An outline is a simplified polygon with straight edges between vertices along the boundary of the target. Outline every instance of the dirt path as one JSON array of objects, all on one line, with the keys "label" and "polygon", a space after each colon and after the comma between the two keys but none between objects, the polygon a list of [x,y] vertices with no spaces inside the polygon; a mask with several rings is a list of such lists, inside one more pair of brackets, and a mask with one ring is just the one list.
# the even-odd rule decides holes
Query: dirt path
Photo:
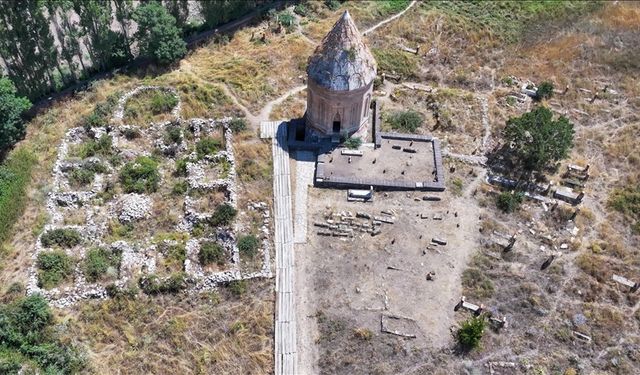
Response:
[{"label": "dirt path", "polygon": [[391,22],[400,17],[404,14],[411,8],[415,5],[417,1],[413,0],[404,10],[376,24],[363,32],[362,33],[363,36],[369,33],[374,31],[378,28],[386,24]]}]

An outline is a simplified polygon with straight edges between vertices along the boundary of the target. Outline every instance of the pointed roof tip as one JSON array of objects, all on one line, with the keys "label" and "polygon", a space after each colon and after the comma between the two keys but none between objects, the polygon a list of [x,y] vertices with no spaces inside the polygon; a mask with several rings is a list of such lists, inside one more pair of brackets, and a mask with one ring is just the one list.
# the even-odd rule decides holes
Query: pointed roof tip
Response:
[{"label": "pointed roof tip", "polygon": [[342,15],[322,41],[310,58],[307,70],[308,76],[321,86],[335,91],[352,90],[368,85],[376,76],[376,66],[375,59],[366,45],[355,23],[346,9]]}]

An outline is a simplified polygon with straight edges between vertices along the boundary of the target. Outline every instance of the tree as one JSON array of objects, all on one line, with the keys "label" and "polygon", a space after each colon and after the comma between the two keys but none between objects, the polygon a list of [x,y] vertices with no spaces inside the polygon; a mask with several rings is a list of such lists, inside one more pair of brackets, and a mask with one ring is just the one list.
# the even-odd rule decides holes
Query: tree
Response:
[{"label": "tree", "polygon": [[238,1],[232,0],[200,0],[201,12],[207,26],[211,28],[230,21],[241,16],[246,13],[256,8],[257,2],[253,0]]},{"label": "tree", "polygon": [[516,163],[529,171],[540,171],[548,167],[550,163],[564,159],[573,145],[573,139],[574,133],[573,126],[566,117],[561,116],[555,121],[551,111],[547,108],[541,106],[519,117],[509,119],[506,124],[505,133],[505,138],[512,146]]},{"label": "tree", "polygon": [[519,207],[522,202],[523,198],[523,194],[519,192],[512,193],[510,192],[504,192],[497,196],[496,204],[499,209],[506,213],[511,213],[515,211]]},{"label": "tree", "polygon": [[466,350],[470,350],[476,348],[479,344],[485,329],[485,320],[481,317],[473,317],[463,323],[461,328],[457,331],[457,339],[462,348]]},{"label": "tree", "polygon": [[30,101],[23,97],[16,97],[16,88],[8,78],[2,77],[0,80],[0,155],[2,155],[11,147],[25,135],[25,126],[21,116],[27,110],[31,107]]},{"label": "tree", "polygon": [[553,94],[554,87],[553,83],[552,83],[548,81],[544,81],[538,86],[535,99],[539,101],[541,100],[545,100],[551,98]]},{"label": "tree", "polygon": [[136,39],[139,43],[141,55],[151,57],[157,62],[161,64],[168,64],[184,56],[186,52],[186,44],[181,37],[181,30],[177,28],[175,18],[168,13],[166,9],[156,2],[150,2],[140,6],[134,11],[133,16],[134,20],[138,23],[138,30],[135,35]]}]

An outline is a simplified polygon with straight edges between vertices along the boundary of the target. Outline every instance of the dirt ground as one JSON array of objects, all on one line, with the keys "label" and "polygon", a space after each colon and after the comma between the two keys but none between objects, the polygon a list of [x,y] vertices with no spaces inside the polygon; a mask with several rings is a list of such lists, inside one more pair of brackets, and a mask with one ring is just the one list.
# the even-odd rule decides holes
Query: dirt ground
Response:
[{"label": "dirt ground", "polygon": [[[308,244],[298,245],[296,252],[297,274],[297,302],[299,317],[299,348],[303,365],[309,365],[308,357],[318,364],[308,373],[371,373],[372,369],[382,369],[382,373],[392,373],[384,370],[385,351],[376,353],[375,357],[356,358],[361,355],[367,355],[367,351],[354,352],[351,361],[342,362],[330,352],[338,349],[336,333],[326,327],[326,321],[342,322],[340,333],[349,336],[370,330],[372,342],[396,341],[410,352],[437,351],[451,345],[453,340],[449,329],[455,321],[454,307],[461,297],[461,275],[478,239],[478,207],[470,202],[469,197],[454,197],[448,193],[436,193],[444,199],[437,202],[421,200],[425,193],[415,192],[375,193],[374,203],[355,203],[346,201],[346,192],[311,188],[309,192],[308,218],[309,222]],[[380,235],[372,236],[367,233],[356,234],[354,238],[325,237],[317,235],[318,228],[312,226],[314,222],[322,222],[327,213],[340,211],[362,212],[377,216],[385,216],[381,211],[395,212],[395,224],[383,224]],[[381,332],[381,314],[405,317],[396,323],[397,330],[417,337],[410,339]],[[427,248],[434,237],[446,239],[447,246],[433,246],[433,250]],[[410,363],[394,362],[397,367],[389,370],[395,371]],[[434,281],[428,281],[426,277],[429,272],[435,272]],[[442,216],[443,220],[434,220],[433,216]],[[306,373],[303,366],[300,373]]]}]

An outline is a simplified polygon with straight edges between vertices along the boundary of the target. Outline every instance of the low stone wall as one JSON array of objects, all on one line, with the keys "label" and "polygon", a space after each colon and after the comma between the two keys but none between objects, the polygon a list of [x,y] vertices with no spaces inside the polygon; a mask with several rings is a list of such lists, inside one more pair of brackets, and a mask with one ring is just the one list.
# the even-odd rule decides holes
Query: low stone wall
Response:
[{"label": "low stone wall", "polygon": [[[219,189],[225,191],[225,202],[237,208],[236,164],[232,145],[233,135],[228,125],[231,118],[180,120],[180,104],[172,111],[177,120],[160,123],[154,123],[144,129],[129,125],[111,126],[107,128],[94,128],[88,131],[81,127],[69,130],[58,148],[58,155],[52,171],[53,181],[53,191],[48,194],[47,209],[50,219],[42,231],[65,228],[77,230],[83,239],[83,244],[64,251],[77,260],[72,285],[45,290],[38,285],[37,260],[39,253],[52,250],[42,245],[40,235],[31,254],[32,260],[26,288],[28,294],[40,293],[56,307],[66,307],[86,298],[107,298],[107,285],[112,284],[119,288],[124,288],[140,276],[153,274],[156,270],[156,260],[163,246],[179,244],[171,239],[158,243],[149,238],[134,241],[126,240],[109,241],[108,228],[110,222],[128,223],[151,217],[152,198],[144,194],[121,194],[108,201],[100,203],[100,195],[104,190],[107,181],[114,181],[121,166],[113,166],[97,157],[81,160],[69,159],[70,147],[89,140],[97,140],[106,133],[112,137],[112,148],[122,161],[130,161],[141,155],[150,156],[152,150],[130,146],[136,141],[126,140],[125,133],[136,130],[146,142],[161,152],[167,151],[168,145],[164,145],[163,136],[167,126],[180,126],[182,133],[188,126],[193,134],[192,142],[197,142],[202,136],[214,131],[223,131],[225,149],[199,160],[194,153],[186,154],[188,147],[183,134],[181,143],[170,145],[172,153],[165,162],[172,165],[177,153],[188,159],[186,180],[190,188],[205,190]],[[219,283],[259,277],[272,277],[270,251],[270,214],[266,202],[250,203],[248,209],[260,211],[263,221],[259,237],[262,246],[259,250],[262,263],[260,270],[255,272],[244,272],[240,266],[240,255],[236,243],[237,228],[219,228],[209,237],[190,238],[185,245],[187,257],[184,263],[184,270],[188,279],[186,293],[216,288]],[[98,247],[110,249],[122,254],[118,274],[110,281],[88,282],[84,274],[83,263],[87,250]],[[228,268],[219,272],[207,272],[198,264],[197,257],[202,242],[214,240],[223,247],[228,255]],[[93,183],[76,192],[69,182],[69,172],[80,165],[89,162],[102,162],[106,167],[105,173],[96,173]],[[200,222],[211,216],[211,212],[196,212],[189,196],[185,192],[183,212],[174,231],[192,236],[192,229]],[[174,88],[143,86],[122,95],[112,120],[122,120],[125,103],[132,96],[146,90],[159,89],[169,91],[177,95]],[[207,180],[203,167],[210,163],[216,163],[223,159],[229,164],[226,176]],[[64,220],[72,215],[83,218],[81,225],[70,225]],[[160,174],[170,173],[163,164],[159,170]]]}]

